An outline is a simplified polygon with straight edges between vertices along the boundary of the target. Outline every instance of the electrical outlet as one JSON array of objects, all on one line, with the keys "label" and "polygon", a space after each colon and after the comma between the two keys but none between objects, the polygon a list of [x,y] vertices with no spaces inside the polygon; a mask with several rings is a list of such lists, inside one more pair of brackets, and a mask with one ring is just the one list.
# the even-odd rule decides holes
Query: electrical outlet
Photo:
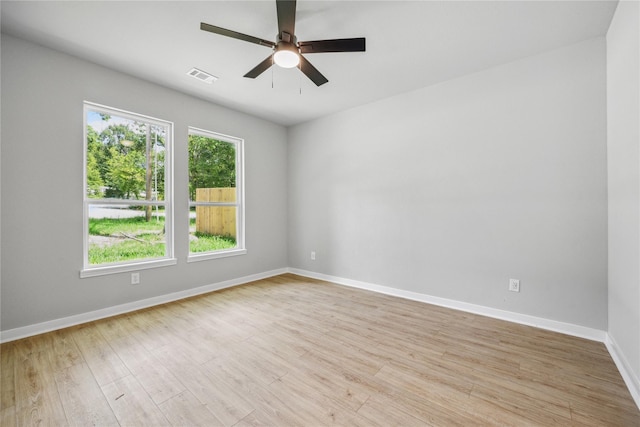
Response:
[{"label": "electrical outlet", "polygon": [[140,283],[140,273],[136,272],[131,274],[131,283],[132,285],[136,285]]},{"label": "electrical outlet", "polygon": [[515,292],[519,292],[520,290],[520,281],[517,279],[510,279],[509,282],[509,291]]},{"label": "electrical outlet", "polygon": [[316,252],[314,251],[312,251],[310,255],[310,259],[313,260],[317,259],[316,258]]}]

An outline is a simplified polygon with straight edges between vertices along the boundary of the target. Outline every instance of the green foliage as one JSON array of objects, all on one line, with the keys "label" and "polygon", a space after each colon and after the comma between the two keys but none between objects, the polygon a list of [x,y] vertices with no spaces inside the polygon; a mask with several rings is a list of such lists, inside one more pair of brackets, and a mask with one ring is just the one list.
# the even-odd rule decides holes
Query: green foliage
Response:
[{"label": "green foliage", "polygon": [[[120,117],[118,121],[109,122],[113,117],[100,113],[101,118],[109,124],[100,134],[91,126],[87,126],[87,185],[89,197],[139,198],[149,187],[151,191],[147,193],[147,200],[151,200],[153,196],[160,200],[164,200],[164,190],[165,136],[164,129],[158,126],[133,121],[125,122]],[[149,157],[147,160],[147,144],[149,144]],[[151,181],[147,183],[147,172]],[[149,130],[149,140],[147,140],[147,130]]]},{"label": "green foliage", "polygon": [[88,197],[97,198],[103,197],[103,191],[104,181],[103,181],[98,167],[98,163],[93,153],[87,153],[87,192]]},{"label": "green foliage", "polygon": [[188,151],[189,157],[189,192],[190,200],[195,200],[196,188],[209,188],[232,187],[236,187],[236,169],[235,160],[236,154],[234,144],[198,135],[189,135]]},{"label": "green foliage", "polygon": [[160,151],[155,151],[155,159],[152,160],[156,166],[155,168],[156,174],[154,178],[155,183],[157,183],[157,200],[164,200],[165,188],[165,151],[164,150]]},{"label": "green foliage", "polygon": [[106,182],[112,190],[112,196],[127,199],[133,196],[138,199],[141,192],[145,190],[145,179],[146,175],[145,160],[144,154],[138,151],[133,150],[123,154],[114,147],[109,148],[110,158],[107,162],[108,170],[106,174]]},{"label": "green foliage", "polygon": [[101,173],[97,156],[100,156],[100,144],[98,141],[98,135],[93,128],[89,125],[87,133],[87,197],[98,198],[103,197],[103,188],[105,184]]}]

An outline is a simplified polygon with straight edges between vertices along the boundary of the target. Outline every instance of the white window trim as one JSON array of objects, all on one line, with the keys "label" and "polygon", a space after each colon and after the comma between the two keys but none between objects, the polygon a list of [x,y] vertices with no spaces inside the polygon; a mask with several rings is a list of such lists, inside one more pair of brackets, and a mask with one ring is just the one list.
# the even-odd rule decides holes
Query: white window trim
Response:
[{"label": "white window trim", "polygon": [[[80,278],[92,277],[167,266],[178,264],[174,254],[174,192],[173,169],[174,141],[174,126],[172,122],[87,101],[83,101],[83,184],[82,188],[83,194],[83,267],[80,272]],[[165,144],[165,192],[164,196],[166,247],[167,253],[166,257],[107,264],[102,264],[93,266],[89,264],[88,255],[89,241],[89,220],[88,213],[90,205],[94,204],[133,205],[155,205],[159,203],[142,200],[130,201],[115,199],[91,199],[87,197],[87,117],[88,111],[94,111],[117,115],[121,117],[133,120],[143,120],[148,123],[159,126],[167,127],[167,140]]]},{"label": "white window trim", "polygon": [[222,250],[210,252],[196,253],[190,254],[187,260],[188,263],[210,260],[235,256],[244,255],[247,253],[247,249],[241,249],[236,248],[232,249]]},{"label": "white window trim", "polygon": [[137,271],[147,269],[163,267],[177,264],[177,258],[163,258],[161,259],[151,259],[138,262],[111,264],[105,264],[90,268],[81,270],[80,273],[80,278],[93,277],[120,273]]},{"label": "white window trim", "polygon": [[187,262],[195,262],[222,258],[247,254],[247,250],[245,244],[245,198],[244,175],[244,139],[223,134],[194,127],[188,127],[188,135],[192,134],[214,139],[230,143],[236,145],[236,203],[212,202],[204,203],[188,202],[188,209],[195,205],[222,206],[236,206],[236,248],[205,252],[191,253],[189,247]]}]

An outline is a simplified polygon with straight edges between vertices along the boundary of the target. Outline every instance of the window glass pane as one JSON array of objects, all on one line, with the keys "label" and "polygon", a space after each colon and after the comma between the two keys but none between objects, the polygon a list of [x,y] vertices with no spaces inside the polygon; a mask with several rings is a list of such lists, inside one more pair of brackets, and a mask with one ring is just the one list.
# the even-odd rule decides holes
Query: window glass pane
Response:
[{"label": "window glass pane", "polygon": [[87,151],[86,155],[87,197],[141,200],[164,200],[165,164],[165,149],[167,130],[164,126],[160,126],[115,115],[89,110],[87,114]]},{"label": "window glass pane", "polygon": [[236,249],[244,249],[244,228],[242,182],[242,154],[243,140],[199,129],[190,128],[188,144],[189,183],[190,219],[189,249],[191,254],[200,254],[230,251]]},{"label": "window glass pane", "polygon": [[[189,196],[191,201],[197,201],[198,189],[228,188],[236,188],[236,148],[235,144],[196,134],[189,134]],[[234,192],[234,200],[218,200],[221,201],[236,201]]]},{"label": "window glass pane", "polygon": [[[89,211],[88,218],[88,247],[89,265],[96,265],[164,257],[166,253],[166,242],[164,206],[157,205],[151,206],[137,206],[92,204],[88,206]],[[150,212],[150,220],[146,219]]]},{"label": "window glass pane", "polygon": [[163,120],[98,105],[86,102],[84,106],[85,136],[84,146],[85,162],[84,226],[85,237],[83,271],[84,277],[121,271],[134,267],[125,265],[150,261],[147,267],[158,261],[163,262],[173,258],[172,214],[171,149],[172,123]]},{"label": "window glass pane", "polygon": [[237,234],[236,218],[237,208],[234,206],[195,206],[190,210],[189,244],[191,253],[205,252],[232,249],[237,246],[236,242]]}]

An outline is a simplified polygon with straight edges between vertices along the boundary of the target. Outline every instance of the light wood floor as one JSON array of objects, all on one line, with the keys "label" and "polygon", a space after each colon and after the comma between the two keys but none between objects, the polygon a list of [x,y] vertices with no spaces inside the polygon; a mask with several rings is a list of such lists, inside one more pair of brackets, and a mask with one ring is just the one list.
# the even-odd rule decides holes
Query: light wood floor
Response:
[{"label": "light wood floor", "polygon": [[603,344],[443,308],[288,275],[284,275],[238,287],[1,345],[1,425],[155,426],[166,425],[239,426],[318,426],[335,424],[353,426],[483,425],[640,426],[640,414]]}]

